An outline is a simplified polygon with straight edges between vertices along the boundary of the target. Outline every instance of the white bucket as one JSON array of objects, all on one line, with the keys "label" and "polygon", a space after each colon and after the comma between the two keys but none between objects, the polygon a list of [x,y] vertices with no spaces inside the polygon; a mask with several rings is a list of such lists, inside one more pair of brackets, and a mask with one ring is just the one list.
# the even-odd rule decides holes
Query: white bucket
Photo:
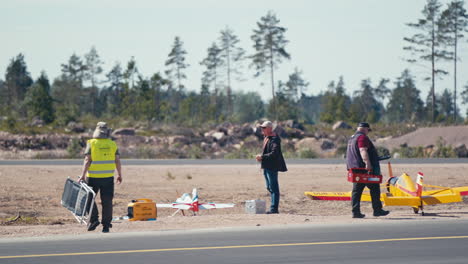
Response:
[{"label": "white bucket", "polygon": [[266,210],[266,202],[263,200],[246,200],[245,203],[245,212],[248,214],[265,214]]}]

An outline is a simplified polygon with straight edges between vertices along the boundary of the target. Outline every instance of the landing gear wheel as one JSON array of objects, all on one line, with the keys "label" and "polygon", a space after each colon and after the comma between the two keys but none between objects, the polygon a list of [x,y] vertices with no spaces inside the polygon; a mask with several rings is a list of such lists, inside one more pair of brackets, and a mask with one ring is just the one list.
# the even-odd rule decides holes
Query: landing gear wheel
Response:
[{"label": "landing gear wheel", "polygon": [[413,207],[413,212],[416,214],[420,213],[419,212],[419,208],[417,208]]}]

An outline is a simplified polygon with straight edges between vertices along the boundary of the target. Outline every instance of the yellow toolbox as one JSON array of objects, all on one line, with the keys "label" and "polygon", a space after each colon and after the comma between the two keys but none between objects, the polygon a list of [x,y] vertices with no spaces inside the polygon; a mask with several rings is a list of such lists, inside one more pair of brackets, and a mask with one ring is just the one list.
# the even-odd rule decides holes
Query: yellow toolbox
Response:
[{"label": "yellow toolbox", "polygon": [[129,221],[143,221],[156,220],[157,216],[157,211],[155,201],[154,203],[151,199],[141,198],[140,199],[132,200],[132,202],[128,204],[128,213]]}]

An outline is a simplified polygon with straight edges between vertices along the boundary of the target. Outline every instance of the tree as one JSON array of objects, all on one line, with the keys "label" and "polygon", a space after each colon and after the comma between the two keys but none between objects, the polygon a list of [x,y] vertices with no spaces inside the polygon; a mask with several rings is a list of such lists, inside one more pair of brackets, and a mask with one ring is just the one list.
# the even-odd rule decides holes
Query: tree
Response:
[{"label": "tree", "polygon": [[237,92],[234,96],[234,111],[233,115],[235,120],[241,123],[254,121],[264,117],[265,113],[265,107],[260,95],[255,92],[242,93],[244,92]]},{"label": "tree", "polygon": [[387,107],[387,114],[389,121],[394,122],[415,122],[422,119],[423,113],[423,102],[420,98],[420,91],[416,88],[415,83],[413,77],[407,69],[402,72],[402,73],[395,83],[395,88],[391,92],[389,100]]},{"label": "tree", "polygon": [[[268,107],[267,117],[271,118],[275,117],[279,120],[287,120],[291,119],[296,120],[298,119],[299,113],[296,102],[289,96],[282,92],[278,90],[275,97],[270,100]],[[272,112],[276,116],[270,116]]]},{"label": "tree", "polygon": [[62,73],[66,80],[77,84],[79,89],[82,89],[83,85],[84,75],[85,77],[86,66],[83,62],[80,57],[75,54],[72,54],[72,55],[69,59],[67,64],[63,64],[61,65],[62,69]]},{"label": "tree", "polygon": [[166,72],[167,76],[172,81],[177,80],[177,87],[180,92],[184,87],[181,80],[186,79],[186,75],[182,71],[190,65],[185,62],[185,56],[187,53],[183,47],[183,43],[178,36],[176,36],[174,42],[173,46],[171,50],[165,63],[169,68]]},{"label": "tree", "polygon": [[281,87],[279,88],[282,88],[282,92],[290,96],[293,100],[298,101],[304,94],[309,84],[302,76],[302,71],[301,71],[297,68],[295,68],[293,73],[289,75],[288,81]]},{"label": "tree", "polygon": [[329,84],[327,92],[321,97],[322,110],[320,114],[320,120],[324,122],[330,123],[341,120],[349,120],[349,111],[351,103],[351,98],[345,93],[344,80],[341,75],[337,84],[333,81]]},{"label": "tree", "polygon": [[154,110],[154,119],[158,121],[160,121],[164,120],[165,114],[163,110],[165,107],[165,103],[162,98],[163,96],[162,91],[163,87],[167,86],[169,85],[169,81],[163,78],[161,74],[158,72],[151,77],[150,82],[150,88],[152,92],[152,107]]},{"label": "tree", "polygon": [[61,70],[62,72],[60,76],[54,80],[52,87],[52,95],[55,100],[55,108],[57,112],[62,113],[57,116],[58,122],[65,125],[70,121],[76,120],[88,106],[83,91],[83,83],[86,67],[83,63],[80,57],[75,54],[72,54],[67,63],[61,65]]},{"label": "tree", "polygon": [[[6,96],[6,101],[7,111],[11,110],[20,111],[20,106],[24,98],[28,88],[33,82],[29,72],[28,73],[27,66],[23,54],[19,53],[16,57],[11,59],[10,63],[7,67],[4,84],[4,89]],[[25,114],[22,110],[20,114]]]},{"label": "tree", "polygon": [[280,21],[272,11],[269,11],[267,15],[263,17],[261,17],[260,22],[257,22],[258,29],[254,29],[254,34],[250,37],[254,42],[255,53],[251,56],[252,60],[251,66],[254,66],[256,70],[256,78],[268,68],[270,72],[272,92],[273,111],[276,118],[276,108],[274,104],[276,102],[275,97],[275,88],[274,71],[282,61],[284,59],[290,59],[290,54],[285,50],[286,45],[289,41],[285,39],[284,33],[285,33],[287,29],[278,25]]},{"label": "tree", "polygon": [[93,46],[90,51],[86,54],[84,55],[85,59],[85,71],[84,76],[85,80],[89,80],[91,84],[91,87],[96,87],[96,86],[98,82],[98,77],[103,71],[102,67],[101,66],[103,63],[100,58],[94,46]]},{"label": "tree", "polygon": [[92,114],[99,117],[103,110],[102,108],[103,98],[99,95],[101,95],[99,87],[96,86],[99,82],[98,78],[103,70],[101,66],[103,63],[100,59],[97,51],[94,46],[93,46],[89,52],[84,55],[85,59],[85,63],[84,80],[88,80],[92,86],[85,88],[84,95],[84,101],[86,102],[84,111]]},{"label": "tree", "polygon": [[457,120],[457,104],[456,100],[457,96],[457,63],[459,59],[458,56],[458,41],[465,36],[461,34],[467,30],[468,22],[468,16],[464,7],[464,0],[455,0],[448,4],[447,9],[442,12],[441,17],[441,21],[440,23],[443,29],[448,36],[445,39],[445,43],[453,48],[452,54],[454,55],[449,59],[453,60],[454,73],[454,83],[453,106],[454,110],[453,112],[453,116],[455,123]]},{"label": "tree", "polygon": [[[442,25],[440,22],[441,10],[440,12],[441,4],[436,0],[428,0],[422,12],[423,18],[419,19],[417,23],[408,23],[407,25],[421,32],[417,33],[410,38],[405,37],[404,40],[410,44],[403,49],[410,52],[412,56],[416,56],[416,60],[414,57],[406,61],[413,63],[419,62],[418,59],[431,62],[431,77],[425,79],[430,79],[432,82],[431,87],[432,105],[435,106],[435,77],[439,74],[445,75],[447,72],[441,69],[435,67],[436,59],[447,58],[451,55],[443,49],[444,32]],[[432,108],[432,122],[435,122],[435,108]]]},{"label": "tree", "polygon": [[[209,91],[209,87],[213,86],[213,100],[212,104],[217,105],[218,87],[218,77],[219,73],[218,69],[222,64],[223,62],[220,55],[221,51],[219,47],[218,47],[216,43],[212,43],[211,47],[207,49],[207,56],[200,64],[206,67],[206,69],[203,73],[202,82],[202,89]],[[209,96],[209,92],[205,94]]]},{"label": "tree", "polygon": [[226,68],[227,78],[226,94],[228,103],[227,108],[228,113],[232,115],[232,96],[231,75],[235,76],[240,77],[241,72],[239,71],[240,65],[244,57],[245,53],[244,49],[238,46],[239,42],[240,42],[237,36],[233,32],[230,28],[226,27],[226,30],[221,31],[220,42],[220,56],[223,61],[222,65]]},{"label": "tree", "polygon": [[122,69],[120,63],[115,63],[115,64],[109,73],[106,74],[108,85],[106,90],[108,95],[107,98],[107,104],[109,105],[108,110],[111,115],[117,115],[121,113],[122,109],[123,85],[123,77]]},{"label": "tree", "polygon": [[458,114],[459,113],[455,113],[455,110],[452,103],[453,101],[452,95],[448,89],[445,89],[443,92],[439,97],[440,98],[438,106],[440,115],[439,115],[438,119],[440,119],[437,121],[444,121],[449,123],[453,122],[456,118],[452,118]]},{"label": "tree", "polygon": [[133,89],[133,88],[135,84],[135,78],[138,74],[138,69],[136,65],[136,61],[134,57],[132,56],[130,60],[128,61],[126,70],[125,71],[123,74],[123,76],[127,82],[128,86],[129,89]]},{"label": "tree", "polygon": [[376,89],[372,87],[370,79],[366,79],[361,81],[361,89],[355,91],[350,108],[350,120],[354,122],[362,122],[362,121],[375,123],[379,121],[383,115],[384,109],[382,103],[377,100],[375,93]]},{"label": "tree", "polygon": [[0,79],[0,114],[7,111],[4,109],[7,103],[7,93],[6,88],[4,84],[4,81]]},{"label": "tree", "polygon": [[24,103],[27,110],[28,115],[30,118],[34,117],[38,117],[45,122],[48,123],[52,122],[54,119],[53,99],[50,93],[50,84],[46,74],[42,72],[40,77],[36,81],[28,90]]},{"label": "tree", "polygon": [[378,86],[374,88],[374,93],[376,97],[382,101],[391,94],[391,92],[387,85],[390,81],[389,79],[383,78],[379,81],[379,82]]}]

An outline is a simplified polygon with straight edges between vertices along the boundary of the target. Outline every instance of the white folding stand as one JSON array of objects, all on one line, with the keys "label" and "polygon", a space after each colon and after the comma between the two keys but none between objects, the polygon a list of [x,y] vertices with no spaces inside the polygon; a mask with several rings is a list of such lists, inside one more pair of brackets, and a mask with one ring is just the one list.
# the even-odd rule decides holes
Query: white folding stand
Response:
[{"label": "white folding stand", "polygon": [[72,213],[79,223],[84,224],[88,223],[93,209],[95,198],[95,192],[84,181],[76,182],[69,178],[67,178],[62,196],[61,204]]}]

